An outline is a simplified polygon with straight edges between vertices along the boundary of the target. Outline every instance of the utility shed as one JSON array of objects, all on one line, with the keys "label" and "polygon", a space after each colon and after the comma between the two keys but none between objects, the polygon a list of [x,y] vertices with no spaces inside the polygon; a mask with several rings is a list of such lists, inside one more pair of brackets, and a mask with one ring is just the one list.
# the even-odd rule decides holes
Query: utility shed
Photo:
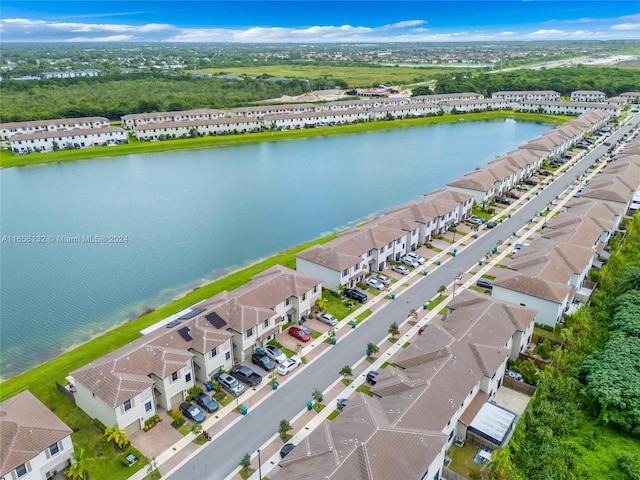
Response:
[{"label": "utility shed", "polygon": [[498,446],[502,446],[505,441],[513,426],[515,418],[514,414],[492,403],[485,403],[480,409],[468,429],[471,432],[476,434]]}]

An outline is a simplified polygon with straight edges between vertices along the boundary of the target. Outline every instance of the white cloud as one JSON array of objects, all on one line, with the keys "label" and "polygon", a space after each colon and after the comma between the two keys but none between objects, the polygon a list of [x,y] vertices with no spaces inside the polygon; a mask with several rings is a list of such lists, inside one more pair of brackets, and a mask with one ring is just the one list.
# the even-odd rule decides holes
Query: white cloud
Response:
[{"label": "white cloud", "polygon": [[558,35],[563,36],[565,35],[565,32],[561,30],[553,29],[542,29],[533,32],[529,35],[534,37],[538,37],[551,38]]},{"label": "white cloud", "polygon": [[640,22],[638,23],[624,23],[611,26],[611,30],[621,31],[634,30],[640,30]]},{"label": "white cloud", "polygon": [[70,38],[64,41],[66,42],[119,42],[130,41],[134,40],[134,36],[130,35],[111,35],[113,36],[97,37],[81,37]]}]

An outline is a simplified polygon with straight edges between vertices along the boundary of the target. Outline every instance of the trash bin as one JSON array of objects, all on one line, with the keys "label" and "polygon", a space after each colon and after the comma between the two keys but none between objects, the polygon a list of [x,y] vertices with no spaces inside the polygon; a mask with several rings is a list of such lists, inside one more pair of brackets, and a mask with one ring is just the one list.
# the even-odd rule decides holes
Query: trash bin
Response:
[{"label": "trash bin", "polygon": [[424,303],[423,305],[423,309],[425,309],[425,311],[428,307],[428,303]]},{"label": "trash bin", "polygon": [[248,408],[247,407],[243,405],[241,408],[241,411],[242,415],[246,415],[248,411]]},{"label": "trash bin", "polygon": [[436,264],[439,266],[441,265],[441,260],[437,260]]},{"label": "trash bin", "polygon": [[428,272],[427,270],[423,270],[422,274],[425,276],[427,276]]},{"label": "trash bin", "polygon": [[395,299],[396,295],[395,293],[391,293],[391,299]]},{"label": "trash bin", "polygon": [[206,388],[207,392],[211,392],[213,389],[213,387],[211,383],[209,382],[210,383],[206,383]]},{"label": "trash bin", "polygon": [[479,260],[478,263],[478,265],[482,266],[483,264],[483,260]]},{"label": "trash bin", "polygon": [[334,345],[338,342],[337,341],[336,337],[332,337],[331,340],[331,344]]},{"label": "trash bin", "polygon": [[306,404],[308,410],[312,410],[313,406],[313,405],[312,401],[308,401]]},{"label": "trash bin", "polygon": [[274,381],[272,384],[272,388],[273,390],[277,390],[279,385],[278,383]]},{"label": "trash bin", "polygon": [[323,400],[323,395],[322,393],[318,393],[316,397],[316,399],[318,402],[322,402]]},{"label": "trash bin", "polygon": [[474,233],[473,236],[474,239],[477,239],[478,238],[478,234],[476,233]]},{"label": "trash bin", "polygon": [[357,323],[355,320],[351,322],[351,326],[352,328],[356,328],[357,324]]}]

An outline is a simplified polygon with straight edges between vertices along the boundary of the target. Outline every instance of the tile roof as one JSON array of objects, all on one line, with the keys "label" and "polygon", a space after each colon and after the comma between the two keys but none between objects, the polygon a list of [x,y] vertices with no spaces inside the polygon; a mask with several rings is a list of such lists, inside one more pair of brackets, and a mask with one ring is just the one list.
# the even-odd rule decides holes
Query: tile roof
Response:
[{"label": "tile roof", "polygon": [[534,297],[558,303],[563,303],[567,298],[571,296],[574,290],[570,285],[551,282],[514,271],[505,270],[499,272],[496,278],[493,282],[494,286],[500,287]]},{"label": "tile roof", "polygon": [[6,475],[17,467],[37,456],[48,447],[70,435],[73,431],[30,392],[26,390],[0,403],[0,476]]}]

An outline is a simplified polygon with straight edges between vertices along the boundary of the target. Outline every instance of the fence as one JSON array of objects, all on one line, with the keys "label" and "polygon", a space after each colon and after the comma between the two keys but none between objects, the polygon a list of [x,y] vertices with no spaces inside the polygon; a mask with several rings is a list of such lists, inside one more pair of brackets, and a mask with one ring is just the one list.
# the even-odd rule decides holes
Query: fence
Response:
[{"label": "fence", "polygon": [[57,381],[55,381],[56,386],[57,390],[73,403],[75,404],[75,399],[73,393],[69,391],[66,387],[62,385]]},{"label": "fence", "polygon": [[516,391],[524,394],[530,397],[535,393],[536,387],[514,379],[505,375],[503,382],[503,386]]},{"label": "fence", "polygon": [[446,467],[444,467],[442,476],[443,480],[468,480],[467,478],[453,471]]}]

